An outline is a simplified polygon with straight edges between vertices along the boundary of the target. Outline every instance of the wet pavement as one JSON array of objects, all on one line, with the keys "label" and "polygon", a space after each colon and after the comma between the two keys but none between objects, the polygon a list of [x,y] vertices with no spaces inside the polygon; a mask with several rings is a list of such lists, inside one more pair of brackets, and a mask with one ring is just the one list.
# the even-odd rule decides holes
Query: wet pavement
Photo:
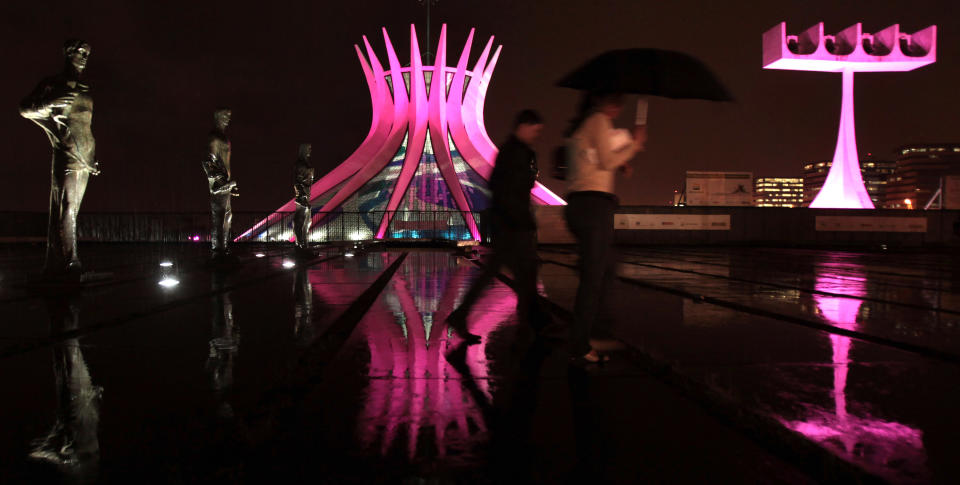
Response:
[{"label": "wet pavement", "polygon": [[[333,483],[562,483],[713,482],[812,483],[823,481],[955,482],[960,473],[954,462],[960,355],[957,257],[944,253],[862,253],[789,249],[627,248],[607,306],[605,337],[595,344],[617,350],[610,365],[585,369],[568,366],[562,343],[541,342],[516,318],[514,293],[501,281],[490,288],[467,321],[471,331],[482,337],[479,345],[463,346],[444,321],[480,270],[476,263],[448,249],[388,249],[372,247],[348,256],[343,248],[326,247],[314,258],[298,259],[278,246],[239,247],[237,268],[207,268],[203,245],[92,245],[82,248],[87,268],[108,275],[79,292],[55,291],[30,283],[43,254],[37,246],[4,246],[0,252],[0,376],[9,397],[0,401],[0,483],[261,483],[267,481]],[[543,249],[542,289],[560,323],[568,322],[577,280],[569,247]]]},{"label": "wet pavement", "polygon": [[[956,388],[960,380],[956,359],[957,316],[947,310],[956,297],[955,256],[947,253],[926,255],[795,250],[720,249],[630,249],[623,252],[619,281],[615,285],[613,334],[712,391],[715,399],[729,399],[741,413],[754,415],[750,423],[776,423],[874,476],[893,482],[954,482],[958,475],[955,456],[958,425],[951,414],[960,402]],[[573,279],[572,258],[568,251],[545,251],[543,276],[549,295],[558,302],[568,301],[576,285],[550,285],[554,280]]]}]

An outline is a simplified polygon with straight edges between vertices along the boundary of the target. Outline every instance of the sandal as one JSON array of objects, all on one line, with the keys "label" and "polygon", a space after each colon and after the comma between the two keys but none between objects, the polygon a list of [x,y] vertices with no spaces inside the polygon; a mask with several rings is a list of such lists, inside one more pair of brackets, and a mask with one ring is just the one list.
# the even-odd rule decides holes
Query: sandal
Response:
[{"label": "sandal", "polygon": [[599,365],[601,366],[610,361],[610,357],[609,355],[598,351],[592,348],[587,354],[575,357],[571,357],[571,363],[577,365],[583,366],[592,365]]},{"label": "sandal", "polygon": [[454,311],[446,320],[449,327],[452,328],[455,334],[468,345],[474,345],[481,342],[481,337],[468,331],[465,318],[455,312]]}]

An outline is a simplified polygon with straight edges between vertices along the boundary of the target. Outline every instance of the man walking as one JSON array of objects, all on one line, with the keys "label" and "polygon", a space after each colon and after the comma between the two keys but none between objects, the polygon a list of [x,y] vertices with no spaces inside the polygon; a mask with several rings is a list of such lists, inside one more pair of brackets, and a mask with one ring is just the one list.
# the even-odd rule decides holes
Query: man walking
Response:
[{"label": "man walking", "polygon": [[529,322],[538,331],[549,323],[547,316],[538,303],[537,284],[536,223],[531,210],[530,193],[538,176],[536,155],[530,145],[540,136],[543,126],[542,120],[538,113],[530,109],[519,112],[515,120],[513,133],[500,148],[489,183],[492,194],[491,209],[493,250],[481,274],[472,284],[459,307],[453,311],[446,321],[468,343],[479,343],[479,337],[469,332],[466,321],[472,307],[503,266],[510,268],[513,273],[518,302],[517,309],[520,318]]}]

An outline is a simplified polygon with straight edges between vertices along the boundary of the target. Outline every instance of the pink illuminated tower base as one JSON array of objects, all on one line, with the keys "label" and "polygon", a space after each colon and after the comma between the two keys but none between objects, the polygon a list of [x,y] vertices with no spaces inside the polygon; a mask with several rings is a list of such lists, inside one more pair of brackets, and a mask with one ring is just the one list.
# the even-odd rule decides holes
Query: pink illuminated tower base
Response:
[{"label": "pink illuminated tower base", "polygon": [[936,25],[911,34],[901,33],[896,24],[874,34],[862,33],[862,25],[858,23],[834,35],[825,35],[823,23],[819,23],[798,35],[786,35],[786,23],[781,23],[763,34],[763,67],[767,69],[842,72],[842,102],[839,132],[832,166],[822,187],[810,207],[815,208],[831,208],[872,209],[874,206],[863,183],[857,151],[854,116],[854,72],[909,71],[936,62]]},{"label": "pink illuminated tower base", "polygon": [[[493,36],[489,39],[472,68],[467,69],[474,36],[472,29],[454,68],[447,66],[446,25],[442,26],[434,65],[423,65],[415,27],[410,25],[410,64],[403,67],[385,28],[383,32],[388,64],[383,66],[367,38],[363,37],[364,53],[359,46],[355,47],[371,95],[372,121],[366,138],[353,154],[312,186],[313,226],[310,233],[311,241],[336,240],[330,227],[348,228],[347,239],[419,238],[427,231],[437,232],[437,227],[466,227],[467,231],[454,238],[479,240],[480,235],[473,213],[485,209],[489,199],[487,184],[498,150],[487,134],[483,119],[484,101],[502,46],[493,51]],[[290,200],[273,214],[239,236],[237,240],[267,240],[266,234],[274,234],[273,240],[285,240],[292,236],[288,214],[294,210],[294,201]],[[545,205],[564,205],[565,201],[537,182],[531,194],[535,203]],[[444,220],[423,221],[420,217],[424,214],[452,214]]]}]

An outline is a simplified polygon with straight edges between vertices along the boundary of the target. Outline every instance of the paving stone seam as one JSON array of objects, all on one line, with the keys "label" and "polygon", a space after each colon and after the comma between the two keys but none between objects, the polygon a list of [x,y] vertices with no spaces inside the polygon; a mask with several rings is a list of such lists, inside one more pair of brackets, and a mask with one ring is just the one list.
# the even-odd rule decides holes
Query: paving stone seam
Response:
[{"label": "paving stone seam", "polygon": [[325,367],[339,352],[365,314],[373,305],[402,264],[408,253],[403,251],[378,277],[364,292],[360,294],[340,316],[329,325],[322,335],[318,336],[303,352],[293,367],[279,383],[263,392],[260,401],[247,416],[246,420],[250,428],[263,429],[256,424],[265,424],[269,427],[274,418],[291,408],[317,384],[321,381],[322,371]]},{"label": "paving stone seam", "polygon": [[[86,336],[104,329],[118,327],[145,317],[163,313],[191,303],[217,295],[257,284],[287,274],[287,270],[270,271],[265,275],[253,278],[218,289],[187,296],[152,307],[89,325],[85,325],[81,328],[59,333],[46,337],[8,346],[0,350],[0,360],[5,359],[67,340]],[[308,267],[342,257],[340,254],[309,262],[306,266]]]},{"label": "paving stone seam", "polygon": [[948,309],[932,307],[910,303],[882,299],[863,296],[857,296],[807,288],[802,287],[729,276],[718,275],[690,270],[660,266],[654,264],[628,261],[622,261],[626,264],[682,273],[708,277],[777,288],[782,289],[795,290],[812,294],[871,302],[904,307],[924,311],[960,315],[960,311]]},{"label": "paving stone seam", "polygon": [[796,290],[801,292],[826,296],[857,300],[898,306],[925,311],[944,313],[949,314],[960,315],[960,311],[941,308],[930,307],[916,304],[862,296],[855,296],[842,293],[838,293],[795,286],[736,277],[712,274],[691,270],[661,266],[653,264],[631,261],[621,261],[625,264],[681,273],[752,284],[772,287],[782,289]]},{"label": "paving stone seam", "polygon": [[[953,364],[960,364],[960,355],[942,351],[931,347],[913,344],[857,331],[850,330],[819,322],[746,305],[679,289],[656,284],[633,278],[619,276],[618,279],[629,284],[672,294],[703,303],[707,303],[731,309],[736,311],[769,318],[787,323],[794,324],[829,333],[857,339],[863,341],[896,349]],[[543,263],[552,264],[576,270],[576,266],[552,260],[542,259]]]},{"label": "paving stone seam", "polygon": [[[882,261],[874,259],[873,261],[867,261],[866,264],[879,264],[891,268],[907,268],[915,270],[919,268],[925,271],[932,271],[942,273],[947,273],[941,266],[933,267],[923,264],[918,264],[903,266],[894,264],[888,261]],[[930,275],[920,275],[887,271],[871,270],[866,272],[869,275],[876,275],[895,276],[907,278],[930,278]],[[669,254],[684,254],[699,257],[706,257],[718,255],[720,253],[698,252],[694,250],[678,248],[671,248]],[[764,250],[764,248],[756,248],[755,253],[772,256],[775,254]],[[757,256],[751,253],[752,259],[771,261],[772,257]],[[668,251],[655,248],[645,248],[646,251],[657,253],[663,253]],[[844,251],[843,256],[857,255],[867,257],[862,253],[851,253]],[[851,262],[852,258],[848,258],[844,257],[844,262]],[[944,276],[932,276],[937,279],[944,279]],[[624,253],[637,255],[639,253],[628,253]],[[742,253],[735,256],[744,256]]]},{"label": "paving stone seam", "polygon": [[[83,285],[76,287],[61,287],[53,286],[45,288],[53,292],[37,294],[38,287],[34,286],[28,281],[22,281],[12,284],[12,288],[30,291],[27,295],[0,299],[0,304],[14,303],[49,297],[62,297],[86,290],[98,290],[124,284],[143,281],[155,277],[154,273],[150,275],[111,280]],[[206,268],[206,264],[198,264],[191,266],[185,266],[184,275]],[[207,257],[189,258],[188,263],[199,261],[206,261]],[[104,270],[135,266],[134,264],[104,268]],[[256,260],[249,257],[240,260],[240,264]],[[276,252],[282,254],[282,249]],[[147,267],[144,263],[142,266]]]},{"label": "paving stone seam", "polygon": [[[886,287],[903,288],[925,290],[940,290],[940,288],[929,286],[921,286],[897,283],[889,281],[878,281],[869,277],[878,275],[919,278],[927,278],[927,275],[906,275],[894,273],[871,271],[865,271],[854,276],[852,272],[847,270],[840,271],[831,268],[831,277],[840,279],[866,277],[871,284]],[[710,266],[726,268],[731,268],[734,266],[730,263],[725,263],[699,260],[695,261],[682,258],[673,258],[657,253],[652,255],[650,254],[631,252],[622,252],[620,253],[627,256],[644,257],[653,257],[669,261],[685,262],[703,266]],[[766,271],[773,271],[782,274],[797,274],[794,270],[772,269],[766,267]],[[709,256],[689,254],[700,258]]]},{"label": "paving stone seam", "polygon": [[[768,451],[793,464],[800,470],[826,482],[861,483],[888,483],[885,479],[839,457],[817,444],[783,427],[779,421],[761,413],[746,409],[729,397],[713,389],[707,384],[680,372],[670,363],[656,358],[649,352],[624,342],[630,350],[630,359],[644,372],[677,390],[680,395],[692,400],[711,416],[752,440]],[[541,295],[541,302],[546,303],[550,310],[569,324],[573,319],[572,312]],[[577,269],[572,265],[541,259],[542,262]],[[512,287],[512,280],[500,273],[499,278]]]}]

